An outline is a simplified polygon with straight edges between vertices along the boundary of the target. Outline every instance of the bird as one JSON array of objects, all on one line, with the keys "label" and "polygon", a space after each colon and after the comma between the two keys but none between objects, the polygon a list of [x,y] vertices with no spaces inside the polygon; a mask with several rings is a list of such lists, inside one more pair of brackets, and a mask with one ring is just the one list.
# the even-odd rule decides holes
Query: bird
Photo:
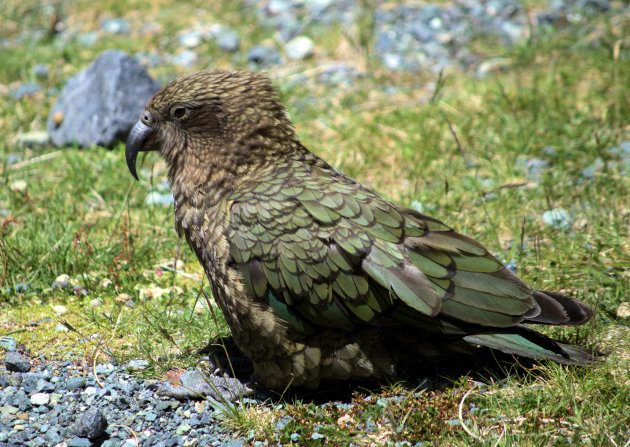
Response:
[{"label": "bird", "polygon": [[252,382],[275,391],[290,387],[319,388],[322,384],[395,379],[408,365],[433,364],[448,355],[463,363],[481,349],[538,360],[545,359],[568,365],[589,365],[596,355],[588,349],[557,341],[533,329],[529,325],[584,325],[594,313],[587,304],[557,292],[538,290],[517,277],[478,242],[458,232],[441,221],[389,201],[331,166],[302,145],[272,82],[262,74],[212,69],[177,78],[153,94],[127,138],[125,153],[128,169],[137,181],[136,158],[140,151],[157,151],[166,160],[174,201],[175,228],[195,253],[209,281],[213,297],[225,317],[235,344],[253,362]]}]

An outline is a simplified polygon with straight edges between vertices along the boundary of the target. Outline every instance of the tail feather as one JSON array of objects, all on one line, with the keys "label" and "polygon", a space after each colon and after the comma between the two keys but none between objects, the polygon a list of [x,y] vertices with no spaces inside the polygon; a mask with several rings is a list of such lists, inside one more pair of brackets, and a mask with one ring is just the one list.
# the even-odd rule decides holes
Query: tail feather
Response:
[{"label": "tail feather", "polygon": [[489,332],[463,336],[464,341],[508,353],[535,359],[548,359],[563,364],[585,366],[591,363],[596,358],[597,354],[575,346],[558,342],[542,334],[521,325],[498,332]]},{"label": "tail feather", "polygon": [[525,317],[524,322],[538,324],[565,325],[580,325],[585,323],[592,317],[593,313],[592,309],[587,305],[581,302],[555,292],[538,290],[533,295],[535,306]]}]

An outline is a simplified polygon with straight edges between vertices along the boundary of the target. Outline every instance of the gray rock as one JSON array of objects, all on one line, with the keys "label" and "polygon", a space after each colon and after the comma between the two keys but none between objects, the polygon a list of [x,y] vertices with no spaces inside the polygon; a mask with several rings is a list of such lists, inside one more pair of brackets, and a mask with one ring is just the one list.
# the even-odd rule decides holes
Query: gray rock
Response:
[{"label": "gray rock", "polygon": [[258,65],[263,66],[267,66],[277,64],[281,62],[281,58],[279,54],[275,49],[265,46],[254,46],[248,51],[247,56],[247,60]]},{"label": "gray rock", "polygon": [[99,408],[93,406],[83,413],[75,425],[74,430],[75,434],[79,437],[93,439],[98,438],[103,435],[108,424],[106,418]]},{"label": "gray rock", "polygon": [[33,69],[33,72],[36,77],[42,79],[44,79],[48,77],[50,72],[47,64],[42,63],[38,63]]},{"label": "gray rock", "polygon": [[216,39],[217,46],[222,50],[228,52],[236,52],[239,48],[240,44],[240,40],[238,35],[231,31],[225,31],[218,35]]},{"label": "gray rock", "polygon": [[610,2],[606,0],[581,0],[577,2],[579,7],[584,9],[590,12],[605,12],[610,10],[611,6]]},{"label": "gray rock", "polygon": [[32,95],[41,91],[42,90],[41,86],[37,83],[33,82],[29,82],[19,86],[16,88],[11,90],[9,94],[11,98],[17,101],[23,98],[23,97]]},{"label": "gray rock", "polygon": [[17,345],[15,340],[14,337],[8,336],[4,336],[0,337],[0,346],[4,348],[8,351],[15,351]]},{"label": "gray rock", "polygon": [[[3,376],[4,379],[10,387],[18,387],[23,381],[22,374],[8,374]],[[9,393],[8,389],[4,389],[3,391],[4,395],[8,395]]]},{"label": "gray rock", "polygon": [[158,411],[162,411],[171,410],[175,409],[178,402],[174,401],[164,400],[159,400],[155,405],[156,410]]},{"label": "gray rock", "polygon": [[51,392],[55,391],[55,386],[51,383],[48,381],[43,379],[39,379],[36,384],[36,389],[41,392]]},{"label": "gray rock", "polygon": [[29,360],[16,351],[8,351],[5,356],[5,366],[8,371],[21,372],[27,372],[31,369],[31,365]]},{"label": "gray rock", "polygon": [[47,125],[49,135],[56,146],[68,145],[74,143],[84,147],[95,145],[112,147],[116,141],[125,139],[147,101],[159,87],[159,82],[152,79],[138,62],[121,51],[115,50],[107,50],[100,55],[88,68],[70,79],[59,96],[49,115]]},{"label": "gray rock", "polygon": [[66,446],[69,447],[91,447],[92,443],[89,439],[80,437],[74,437],[67,441]]}]

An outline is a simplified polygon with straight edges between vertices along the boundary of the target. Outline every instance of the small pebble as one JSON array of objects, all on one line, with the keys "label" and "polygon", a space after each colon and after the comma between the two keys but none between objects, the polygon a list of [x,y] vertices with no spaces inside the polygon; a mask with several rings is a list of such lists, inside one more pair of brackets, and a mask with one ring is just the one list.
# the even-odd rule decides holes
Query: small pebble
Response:
[{"label": "small pebble", "polygon": [[616,314],[618,318],[620,318],[625,319],[630,318],[630,302],[624,302],[619,305],[616,311]]},{"label": "small pebble", "polygon": [[68,311],[68,310],[65,306],[61,305],[54,305],[53,308],[54,312],[61,316],[66,314]]},{"label": "small pebble", "polygon": [[6,161],[8,166],[10,166],[22,161],[23,157],[21,153],[17,153],[13,152],[8,154],[7,153]]},{"label": "small pebble", "polygon": [[543,222],[548,225],[552,226],[557,229],[568,230],[570,227],[573,220],[566,210],[562,208],[555,208],[557,209],[548,210],[542,213],[542,218]]},{"label": "small pebble", "polygon": [[69,330],[66,326],[61,323],[58,323],[55,328],[55,332],[69,332]]},{"label": "small pebble", "polygon": [[54,391],[55,391],[55,386],[51,383],[48,381],[43,379],[39,379],[36,385],[36,389],[41,392],[45,392],[50,393]]},{"label": "small pebble", "polygon": [[29,96],[38,93],[43,89],[38,83],[30,82],[21,85],[16,88],[11,90],[9,94],[12,99],[18,101],[25,97],[25,96]]},{"label": "small pebble", "polygon": [[129,300],[131,300],[131,296],[129,294],[125,293],[122,293],[115,297],[115,302],[120,305],[124,304]]},{"label": "small pebble", "polygon": [[149,365],[151,363],[147,360],[139,359],[135,360],[131,360],[127,363],[126,367],[129,369],[136,370],[142,370],[146,369]]},{"label": "small pebble", "polygon": [[50,71],[47,64],[44,63],[40,63],[33,67],[33,72],[35,76],[41,79],[46,79],[49,75]]},{"label": "small pebble", "polygon": [[70,279],[69,275],[65,274],[60,274],[55,280],[52,285],[52,289],[66,289],[70,284]]},{"label": "small pebble", "polygon": [[80,45],[86,47],[92,45],[98,41],[99,37],[98,33],[93,31],[89,31],[91,32],[81,33],[77,36],[77,40]]},{"label": "small pebble", "polygon": [[194,48],[200,46],[203,41],[203,37],[200,32],[194,31],[190,31],[192,32],[187,32],[179,36],[178,41],[180,45],[186,48]]},{"label": "small pebble", "polygon": [[288,58],[292,60],[300,60],[308,58],[314,54],[315,46],[314,42],[309,38],[305,36],[297,36],[289,41],[285,46],[285,51]]},{"label": "small pebble", "polygon": [[217,46],[222,50],[228,52],[232,53],[238,51],[240,44],[239,36],[235,33],[231,31],[225,31],[218,35],[216,39]]},{"label": "small pebble", "polygon": [[183,68],[187,68],[191,66],[196,62],[198,58],[197,54],[190,50],[185,50],[172,57],[172,63],[179,66]]},{"label": "small pebble", "polygon": [[106,19],[101,22],[101,29],[105,32],[111,34],[125,34],[129,33],[130,27],[126,19],[122,18],[113,18],[111,19]]},{"label": "small pebble", "polygon": [[33,393],[35,394],[31,395],[30,400],[33,405],[47,405],[50,401],[50,394],[46,393]]},{"label": "small pebble", "polygon": [[82,377],[72,377],[67,380],[65,384],[66,385],[66,389],[70,391],[74,391],[83,388],[85,384],[85,379]]},{"label": "small pebble", "polygon": [[22,180],[14,180],[10,185],[11,190],[18,193],[24,193],[28,190],[28,185],[26,181]]},{"label": "small pebble", "polygon": [[78,437],[74,437],[67,441],[66,446],[69,447],[91,447],[93,444],[89,439],[85,438]]},{"label": "small pebble", "polygon": [[505,264],[505,267],[511,271],[514,272],[516,272],[517,267],[517,263],[514,261],[509,261],[509,262]]},{"label": "small pebble", "polygon": [[88,291],[83,287],[78,285],[75,285],[73,289],[73,291],[74,295],[78,297],[85,296],[89,295]]},{"label": "small pebble", "polygon": [[583,169],[581,173],[584,178],[588,180],[591,180],[596,177],[597,174],[601,173],[604,169],[604,163],[602,159],[598,157],[592,164]]},{"label": "small pebble", "polygon": [[45,131],[30,131],[32,132],[19,133],[16,139],[19,146],[26,148],[39,148],[46,147],[50,141],[48,133]]},{"label": "small pebble", "polygon": [[279,53],[275,49],[264,46],[254,46],[248,51],[247,56],[247,60],[258,65],[265,66],[273,65],[280,63],[281,59]]}]

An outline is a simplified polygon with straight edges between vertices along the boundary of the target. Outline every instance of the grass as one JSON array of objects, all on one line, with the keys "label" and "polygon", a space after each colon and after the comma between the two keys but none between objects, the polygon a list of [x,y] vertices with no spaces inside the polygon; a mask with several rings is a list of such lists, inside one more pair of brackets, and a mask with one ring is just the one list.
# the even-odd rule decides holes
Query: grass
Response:
[{"label": "grass", "polygon": [[[597,308],[592,324],[579,328],[542,328],[552,336],[604,350],[610,355],[600,365],[578,370],[545,363],[531,371],[478,384],[465,377],[437,390],[421,391],[404,384],[391,384],[377,391],[355,391],[352,408],[335,402],[321,405],[291,397],[266,406],[238,405],[223,422],[248,439],[295,445],[394,445],[562,445],[575,444],[624,446],[630,436],[630,332],[615,311],[630,295],[630,170],[609,149],[630,138],[630,46],[628,17],[600,15],[578,29],[538,30],[527,41],[512,48],[492,48],[492,55],[504,58],[508,67],[478,79],[469,72],[448,71],[440,78],[427,74],[392,73],[382,70],[370,55],[369,16],[357,30],[313,28],[319,51],[314,59],[269,69],[305,145],[339,169],[402,205],[421,204],[423,209],[483,243],[506,262],[515,261],[519,275],[540,288],[565,291]],[[205,297],[210,292],[196,259],[183,243],[176,270],[172,268],[179,242],[172,226],[172,208],[144,205],[144,197],[165,179],[165,165],[151,154],[143,161],[140,184],[127,173],[121,144],[111,151],[101,148],[21,148],[16,135],[43,128],[54,98],[45,94],[48,88],[61,89],[68,78],[87,66],[103,50],[175,52],[177,32],[199,24],[219,22],[240,31],[243,49],[233,59],[209,43],[198,49],[200,59],[187,73],[210,66],[247,68],[244,54],[252,43],[275,42],[274,31],[258,27],[253,17],[242,18],[240,2],[138,2],[62,3],[54,8],[34,2],[9,0],[3,12],[1,38],[14,39],[26,30],[43,30],[40,39],[27,38],[3,48],[0,80],[0,164],[0,335],[11,335],[33,355],[88,363],[146,358],[152,366],[141,374],[157,378],[171,369],[196,365],[195,349],[229,332],[217,308]],[[101,19],[125,15],[133,26],[130,35],[104,36],[87,48],[73,39],[63,45],[47,32],[56,10],[65,24],[83,31],[97,30]],[[319,84],[310,77],[318,64],[339,58],[367,70],[352,88]],[[31,69],[42,61],[51,68],[40,93],[15,101],[7,93],[21,83],[36,80]],[[570,226],[562,231],[543,222],[544,211],[563,207],[571,216]],[[535,182],[527,176],[518,157],[545,159],[548,163]],[[51,288],[60,273],[88,290],[89,295]],[[167,63],[151,69],[152,75],[169,79],[183,71]],[[158,31],[140,34],[141,24],[152,20],[159,24]],[[582,173],[599,159],[602,165],[591,178]],[[485,53],[489,45],[481,38],[473,44]],[[309,82],[292,82],[304,75]],[[72,330],[60,331],[59,322]]]}]

